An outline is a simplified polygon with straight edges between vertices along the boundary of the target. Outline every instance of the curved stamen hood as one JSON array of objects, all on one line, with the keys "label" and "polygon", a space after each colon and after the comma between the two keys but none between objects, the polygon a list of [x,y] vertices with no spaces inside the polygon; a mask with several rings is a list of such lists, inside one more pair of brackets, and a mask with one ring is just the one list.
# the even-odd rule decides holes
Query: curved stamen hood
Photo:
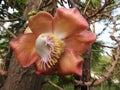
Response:
[{"label": "curved stamen hood", "polygon": [[43,70],[47,70],[45,69],[50,68],[56,64],[54,63],[57,63],[63,51],[63,42],[53,35],[54,34],[48,33],[43,33],[45,34],[40,34],[36,40],[36,49],[37,53],[41,56],[41,59],[37,65],[39,67]]}]

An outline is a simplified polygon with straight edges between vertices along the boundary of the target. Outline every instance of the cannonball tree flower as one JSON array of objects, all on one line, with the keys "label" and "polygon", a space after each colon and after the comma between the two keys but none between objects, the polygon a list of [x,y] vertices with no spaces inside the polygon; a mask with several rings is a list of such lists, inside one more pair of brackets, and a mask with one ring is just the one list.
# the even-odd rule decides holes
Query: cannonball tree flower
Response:
[{"label": "cannonball tree flower", "polygon": [[83,61],[79,54],[81,54],[87,50],[90,45],[91,44],[95,41],[96,37],[95,34],[89,31],[87,31],[88,27],[89,27],[88,24],[84,18],[79,12],[76,8],[67,9],[65,8],[58,8],[54,17],[50,14],[48,12],[42,11],[41,11],[35,15],[29,18],[28,22],[28,26],[24,34],[10,41],[10,45],[13,49],[15,53],[17,59],[21,65],[21,66],[25,67],[29,67],[32,64],[34,64],[36,68],[36,72],[39,74],[43,73],[48,74],[56,71],[61,74],[64,75],[72,74],[76,74],[80,76],[82,75],[82,61]]}]

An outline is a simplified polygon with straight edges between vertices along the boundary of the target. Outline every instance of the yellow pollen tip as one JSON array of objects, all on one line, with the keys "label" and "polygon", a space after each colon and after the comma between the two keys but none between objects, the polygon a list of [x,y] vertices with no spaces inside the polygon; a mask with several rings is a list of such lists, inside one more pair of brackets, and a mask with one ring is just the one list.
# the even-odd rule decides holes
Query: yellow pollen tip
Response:
[{"label": "yellow pollen tip", "polygon": [[50,65],[53,66],[52,62],[51,61],[50,59],[49,61]]},{"label": "yellow pollen tip", "polygon": [[50,63],[47,63],[47,67],[50,68],[52,67],[48,64]]}]

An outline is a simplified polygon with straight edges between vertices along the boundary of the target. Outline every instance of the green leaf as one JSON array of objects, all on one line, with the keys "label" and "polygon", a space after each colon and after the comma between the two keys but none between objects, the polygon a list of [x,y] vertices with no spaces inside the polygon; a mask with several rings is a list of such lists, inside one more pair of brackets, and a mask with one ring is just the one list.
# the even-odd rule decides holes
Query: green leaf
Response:
[{"label": "green leaf", "polygon": [[28,0],[17,0],[18,3],[26,4],[26,1]]}]

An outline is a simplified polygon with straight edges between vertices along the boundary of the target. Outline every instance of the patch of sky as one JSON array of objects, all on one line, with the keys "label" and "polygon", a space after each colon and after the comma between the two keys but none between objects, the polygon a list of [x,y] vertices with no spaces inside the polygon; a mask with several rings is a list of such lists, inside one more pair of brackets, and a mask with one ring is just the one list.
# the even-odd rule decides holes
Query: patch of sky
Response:
[{"label": "patch of sky", "polygon": [[[113,22],[111,22],[106,29],[98,38],[98,40],[101,40],[105,42],[105,45],[111,45],[115,46],[115,44],[113,43],[116,43],[112,40],[111,40],[110,36],[110,32],[112,32],[114,25],[111,23]],[[119,37],[120,39],[119,35],[120,37],[120,21],[117,17],[119,16],[120,18],[120,14],[119,10],[120,12],[120,7],[117,8],[112,11],[112,15],[114,18],[113,19],[115,20],[116,24],[117,32],[115,32],[114,36],[117,37]],[[101,32],[102,32],[102,30],[106,27],[105,24],[105,23],[109,21],[104,22],[106,21],[99,21],[101,22],[96,22],[95,25],[95,30],[96,32],[95,33],[97,34]],[[117,5],[119,2],[120,4],[120,0],[115,0]],[[101,0],[103,1],[105,0]]]},{"label": "patch of sky", "polygon": [[[112,26],[108,26],[104,32],[99,36],[97,37],[99,41],[100,40],[101,40],[107,43],[110,43],[114,41],[112,40],[111,40],[110,36],[110,32],[112,32],[112,29],[110,27]],[[96,35],[102,32],[105,27],[106,27],[104,22],[102,21],[100,22],[96,22],[95,25],[95,31]],[[110,23],[109,25],[111,25]]]},{"label": "patch of sky", "polygon": [[[116,37],[117,35],[120,39],[119,35],[120,37],[120,7],[119,7],[115,9],[114,9],[112,13],[112,16],[116,17],[113,19],[116,21],[116,25],[117,31],[115,34]],[[119,0],[115,0],[117,4],[120,3],[120,1]]]},{"label": "patch of sky", "polygon": [[[110,37],[111,34],[109,33],[112,32],[113,28],[113,25],[110,23],[106,28],[105,22],[103,21],[99,21],[101,22],[96,22],[95,25],[95,31],[96,35],[97,35],[102,32],[105,27],[106,29],[101,35],[97,37],[97,41],[103,41],[105,46],[111,46],[115,47],[115,41],[113,41]],[[110,55],[111,53],[111,49],[109,48],[104,48],[104,51],[109,53]],[[105,53],[104,52],[104,54],[105,54]]]}]

